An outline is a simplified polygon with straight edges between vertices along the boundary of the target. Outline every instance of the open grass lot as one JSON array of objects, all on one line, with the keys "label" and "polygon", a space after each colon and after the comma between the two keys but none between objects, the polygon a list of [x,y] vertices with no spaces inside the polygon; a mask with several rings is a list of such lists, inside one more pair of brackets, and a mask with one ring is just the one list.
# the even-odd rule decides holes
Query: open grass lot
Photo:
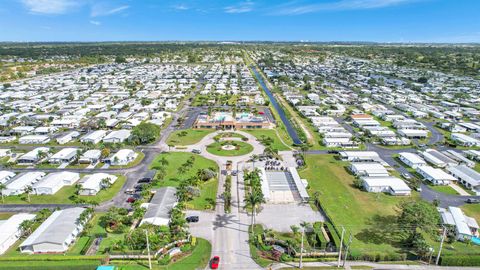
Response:
[{"label": "open grass lot", "polygon": [[51,261],[46,260],[38,261],[33,260],[31,261],[0,261],[0,269],[19,270],[37,269],[46,270],[62,270],[66,269],[73,270],[87,270],[96,269],[97,266],[101,264],[101,260],[83,260],[80,258],[77,260]]},{"label": "open grass lot", "polygon": [[345,226],[347,234],[352,233],[352,253],[369,252],[375,252],[392,253],[400,250],[401,246],[398,239],[394,239],[391,235],[391,231],[395,222],[396,212],[396,205],[404,200],[418,199],[418,193],[413,193],[411,197],[406,198],[402,197],[395,197],[384,194],[367,193],[358,189],[353,186],[354,177],[347,172],[346,167],[348,163],[336,160],[333,155],[307,155],[306,161],[307,165],[306,169],[300,171],[300,176],[308,180],[310,196],[314,196],[315,192],[318,192],[318,197],[322,207],[339,232],[341,232],[341,226]]},{"label": "open grass lot", "polygon": [[[189,129],[185,130],[178,130],[171,133],[167,140],[167,144],[170,145],[189,145],[197,143],[204,137],[209,134],[215,131],[214,129]],[[185,136],[183,134],[186,132]]]},{"label": "open grass lot", "polygon": [[211,144],[207,146],[206,150],[210,153],[214,155],[221,156],[240,156],[245,155],[253,151],[253,146],[248,143],[243,142],[239,141],[232,141],[232,145],[234,142],[236,149],[228,150],[226,150],[222,149],[223,144],[227,145],[230,143],[223,141],[225,142],[216,142]]},{"label": "open grass lot", "polygon": [[[60,204],[69,204],[73,203],[69,197],[75,194],[75,186],[67,186],[62,188],[57,192],[53,195],[30,195],[31,201],[32,202],[28,202],[26,195],[9,196],[5,196],[5,204],[47,204],[51,203]],[[118,177],[117,181],[110,187],[106,189],[100,191],[97,195],[93,196],[77,196],[80,198],[89,201],[103,202],[112,199],[114,195],[118,193],[125,182],[126,181],[126,177],[122,175],[117,175]]]},{"label": "open grass lot", "polygon": [[[277,134],[276,130],[274,129],[251,129],[247,130],[242,130],[254,136],[260,141],[262,141],[262,136],[268,137],[272,139],[271,148],[276,149],[280,151],[290,150],[290,148],[281,141]],[[293,143],[290,141],[286,142],[284,143]]]},{"label": "open grass lot", "polygon": [[461,207],[464,212],[466,215],[474,218],[478,221],[480,222],[480,204],[466,204]]},{"label": "open grass lot", "polygon": [[[150,169],[160,165],[159,161],[164,157],[168,161],[168,165],[166,165],[166,175],[163,181],[161,181],[157,187],[172,186],[176,187],[180,184],[180,180],[189,178],[195,176],[199,169],[208,168],[213,168],[217,173],[219,170],[218,165],[213,161],[205,158],[199,155],[185,152],[171,152],[167,153],[162,153],[156,157],[150,166]],[[195,209],[204,209],[208,198],[215,200],[218,184],[218,180],[216,179],[211,179],[200,186],[200,196],[187,203],[187,207]],[[194,155],[195,159],[192,168],[183,174],[178,173],[178,168],[188,160],[188,159]]]},{"label": "open grass lot", "polygon": [[428,186],[432,189],[439,192],[451,195],[459,195],[458,192],[451,187],[449,186]]}]

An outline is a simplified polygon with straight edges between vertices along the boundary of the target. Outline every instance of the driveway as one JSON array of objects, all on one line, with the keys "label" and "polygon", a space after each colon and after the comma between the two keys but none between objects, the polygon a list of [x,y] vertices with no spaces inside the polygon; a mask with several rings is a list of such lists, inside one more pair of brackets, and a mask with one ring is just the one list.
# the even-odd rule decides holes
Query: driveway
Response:
[{"label": "driveway", "polygon": [[263,209],[256,217],[256,222],[263,225],[276,231],[285,232],[291,232],[290,226],[294,225],[298,226],[303,221],[311,223],[318,221],[323,222],[325,221],[325,217],[320,212],[312,210],[309,204],[299,203],[297,204],[266,204],[262,205]]},{"label": "driveway", "polygon": [[195,223],[189,223],[189,230],[193,236],[203,238],[211,242],[213,241],[213,232],[214,220],[216,215],[215,212],[211,211],[185,210],[186,217],[191,216],[199,216],[199,222]]}]

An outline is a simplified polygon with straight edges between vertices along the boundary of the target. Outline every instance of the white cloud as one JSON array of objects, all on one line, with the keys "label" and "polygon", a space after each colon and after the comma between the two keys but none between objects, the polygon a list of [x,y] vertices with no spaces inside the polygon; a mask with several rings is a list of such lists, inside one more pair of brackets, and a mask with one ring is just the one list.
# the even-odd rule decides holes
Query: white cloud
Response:
[{"label": "white cloud", "polygon": [[83,1],[77,0],[78,1],[72,0],[21,0],[22,4],[32,13],[39,14],[64,14],[70,12],[83,4]]},{"label": "white cloud", "polygon": [[107,16],[110,15],[117,14],[126,10],[130,8],[130,6],[126,5],[121,6],[117,7],[111,7],[104,4],[95,4],[97,5],[93,5],[91,9],[91,17]]},{"label": "white cloud", "polygon": [[93,20],[90,20],[90,23],[97,26],[101,25],[101,22]]},{"label": "white cloud", "polygon": [[245,13],[253,11],[253,7],[254,3],[250,1],[245,1],[247,2],[242,2],[237,5],[225,7],[224,10],[227,13]]},{"label": "white cloud", "polygon": [[174,4],[173,9],[178,10],[188,10],[191,8],[184,4],[177,4],[179,5],[175,5]]},{"label": "white cloud", "polygon": [[339,0],[326,3],[310,4],[306,4],[300,5],[297,1],[288,3],[284,5],[278,6],[277,10],[272,13],[274,15],[298,15],[323,11],[355,10],[383,8],[398,5],[415,2],[422,1],[424,0]]}]

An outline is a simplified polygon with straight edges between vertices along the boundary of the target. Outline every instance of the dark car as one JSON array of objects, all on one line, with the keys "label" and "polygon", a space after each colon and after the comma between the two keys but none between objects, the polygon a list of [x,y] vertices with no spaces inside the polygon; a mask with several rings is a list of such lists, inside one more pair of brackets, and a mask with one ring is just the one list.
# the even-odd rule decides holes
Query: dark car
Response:
[{"label": "dark car", "polygon": [[480,200],[478,199],[470,198],[466,200],[467,203],[472,204],[476,204],[480,203]]},{"label": "dark car", "polygon": [[194,149],[193,148],[192,153],[196,154],[200,154],[201,152],[201,151],[197,149]]},{"label": "dark car", "polygon": [[218,256],[214,256],[212,259],[210,265],[212,270],[213,269],[218,269],[220,260],[220,257]]},{"label": "dark car", "polygon": [[187,223],[188,222],[195,223],[199,221],[199,216],[190,216],[186,218]]}]

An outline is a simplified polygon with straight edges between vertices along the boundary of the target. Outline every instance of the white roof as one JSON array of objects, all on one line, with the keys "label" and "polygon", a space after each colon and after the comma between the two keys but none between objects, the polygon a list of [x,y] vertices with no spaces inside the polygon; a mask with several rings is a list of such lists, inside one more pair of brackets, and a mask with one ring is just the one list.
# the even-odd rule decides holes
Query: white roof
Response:
[{"label": "white roof", "polygon": [[48,175],[42,179],[34,185],[34,188],[46,187],[47,188],[53,188],[57,186],[63,186],[63,184],[65,180],[69,182],[74,182],[79,179],[79,175],[80,174],[72,172],[64,171],[62,172],[52,173]]},{"label": "white roof", "polygon": [[25,159],[36,159],[39,153],[42,152],[46,153],[50,150],[49,149],[48,147],[38,147],[25,154],[20,157],[20,159],[24,158]]},{"label": "white roof", "polygon": [[122,149],[117,152],[111,157],[111,160],[114,160],[116,156],[119,160],[123,160],[130,155],[136,154],[135,153],[133,150],[129,149]]},{"label": "white roof", "polygon": [[11,178],[15,176],[16,174],[14,172],[8,171],[0,171],[0,183],[4,183],[5,182],[4,179],[9,178]]},{"label": "white roof", "polygon": [[105,136],[106,132],[105,130],[97,130],[93,132],[86,135],[81,139],[83,140],[97,140],[103,138]]},{"label": "white roof", "polygon": [[35,214],[21,213],[19,213],[12,216],[7,220],[3,221],[0,225],[0,246],[6,241],[13,235],[17,233],[19,229],[21,223],[26,220],[32,220],[35,218]]},{"label": "white roof", "polygon": [[418,155],[414,153],[407,152],[403,152],[398,154],[413,164],[426,164],[426,162]]},{"label": "white roof", "polygon": [[378,153],[377,153],[373,151],[344,151],[340,152],[340,155],[347,157],[379,157]]},{"label": "white roof", "polygon": [[89,150],[84,153],[83,152],[82,158],[99,158],[101,155],[101,150],[93,149],[91,150]]},{"label": "white roof", "polygon": [[52,156],[51,155],[50,159],[59,159],[68,158],[72,155],[76,155],[78,148],[63,148],[63,149],[56,153]]},{"label": "white roof", "polygon": [[449,206],[451,207],[448,207],[449,212],[451,213],[458,232],[461,234],[467,235],[471,235],[471,232],[466,219],[465,216],[460,208]]},{"label": "white roof", "polygon": [[409,191],[411,190],[406,183],[402,180],[396,177],[393,177],[390,176],[386,177],[362,177],[361,179],[366,182],[368,186],[373,187],[378,186],[382,187],[385,186],[389,186],[392,190],[397,191]]},{"label": "white roof", "polygon": [[99,190],[100,188],[100,184],[103,179],[107,178],[111,181],[109,182],[114,182],[117,178],[117,176],[109,174],[103,173],[94,173],[96,174],[86,175],[82,180],[82,188],[85,189]]},{"label": "white roof", "polygon": [[422,171],[426,174],[432,178],[436,180],[447,180],[454,181],[457,179],[456,178],[440,169],[431,167],[432,166],[421,166],[416,169],[418,171]]},{"label": "white roof", "polygon": [[12,179],[7,185],[7,189],[17,190],[25,188],[26,186],[30,185],[36,180],[44,176],[46,174],[43,172],[26,172],[28,173],[21,174],[16,178]]},{"label": "white roof", "polygon": [[130,136],[131,132],[130,130],[117,130],[113,131],[103,138],[104,141],[110,139],[114,138],[123,139],[123,140],[128,138]]}]

